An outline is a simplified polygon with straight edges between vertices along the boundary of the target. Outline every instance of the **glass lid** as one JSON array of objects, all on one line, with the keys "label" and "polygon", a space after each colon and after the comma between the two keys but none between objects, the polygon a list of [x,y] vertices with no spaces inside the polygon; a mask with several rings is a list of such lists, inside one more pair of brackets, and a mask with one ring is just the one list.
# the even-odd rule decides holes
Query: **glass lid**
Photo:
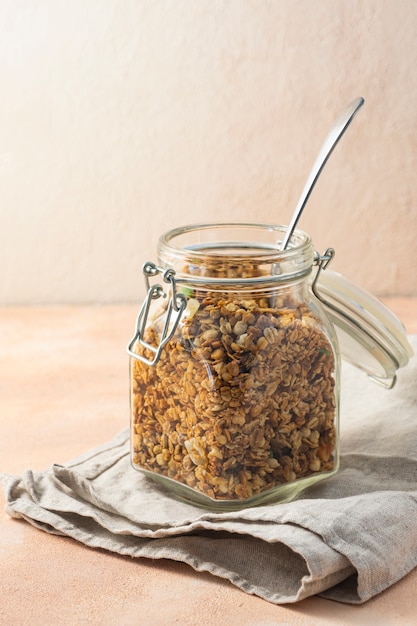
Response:
[{"label": "glass lid", "polygon": [[316,286],[316,292],[333,324],[337,333],[342,358],[363,370],[372,378],[390,388],[395,382],[397,370],[406,365],[413,354],[413,350],[408,342],[405,327],[396,315],[378,299],[358,287],[336,272],[326,269],[319,274]]}]

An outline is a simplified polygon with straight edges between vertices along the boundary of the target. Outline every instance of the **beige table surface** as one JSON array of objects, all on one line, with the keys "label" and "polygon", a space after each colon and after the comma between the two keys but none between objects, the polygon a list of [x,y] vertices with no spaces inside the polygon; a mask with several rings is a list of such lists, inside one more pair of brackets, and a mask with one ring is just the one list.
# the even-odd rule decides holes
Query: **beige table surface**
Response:
[{"label": "beige table surface", "polygon": [[[277,606],[238,590],[227,582],[207,574],[197,573],[184,564],[167,561],[136,560],[88,548],[69,539],[46,534],[21,521],[10,519],[4,512],[4,494],[0,488],[0,626],[48,625],[57,626],[97,625],[138,626],[179,624],[184,626],[234,624],[241,626],[371,624],[375,626],[417,624],[417,569],[387,591],[362,606],[348,606],[315,597],[294,605]],[[42,470],[54,462],[62,463],[111,438],[128,424],[128,363],[125,346],[133,331],[137,306],[2,308],[0,314],[0,471],[19,474],[26,469]],[[409,333],[417,333],[417,299],[397,299],[386,301],[404,322]]]}]

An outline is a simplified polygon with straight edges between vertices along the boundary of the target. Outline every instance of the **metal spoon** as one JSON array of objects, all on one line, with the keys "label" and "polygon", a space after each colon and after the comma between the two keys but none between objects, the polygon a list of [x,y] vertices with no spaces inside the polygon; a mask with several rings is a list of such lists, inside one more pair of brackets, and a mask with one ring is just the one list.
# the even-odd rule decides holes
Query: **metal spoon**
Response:
[{"label": "metal spoon", "polygon": [[281,250],[285,250],[311,193],[320,174],[330,155],[341,137],[349,125],[358,110],[364,103],[364,98],[359,97],[352,101],[337,119],[326,138],[316,159],[313,166],[300,197],[282,244]]}]

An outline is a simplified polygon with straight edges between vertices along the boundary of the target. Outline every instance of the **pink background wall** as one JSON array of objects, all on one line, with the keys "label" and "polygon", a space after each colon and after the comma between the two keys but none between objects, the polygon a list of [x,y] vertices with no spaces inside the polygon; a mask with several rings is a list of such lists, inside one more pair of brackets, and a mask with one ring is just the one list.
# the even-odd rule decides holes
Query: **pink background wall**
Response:
[{"label": "pink background wall", "polygon": [[169,228],[196,221],[247,220],[287,223],[324,137],[342,108],[360,94],[367,101],[328,162],[299,226],[310,233],[319,252],[331,245],[337,250],[333,267],[377,295],[417,295],[417,3],[413,0],[190,0],[37,0],[2,0],[0,8],[0,303],[108,302],[133,301],[144,292],[140,266],[147,259],[155,260],[158,234]]}]

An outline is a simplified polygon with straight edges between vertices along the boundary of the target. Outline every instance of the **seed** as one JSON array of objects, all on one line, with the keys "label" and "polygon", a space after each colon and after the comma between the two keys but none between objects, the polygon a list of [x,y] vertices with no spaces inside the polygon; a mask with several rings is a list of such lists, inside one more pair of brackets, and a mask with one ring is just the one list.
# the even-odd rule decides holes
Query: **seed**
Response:
[{"label": "seed", "polygon": [[316,458],[309,463],[309,469],[314,472],[318,472],[320,470],[321,466],[321,464],[320,460]]},{"label": "seed", "polygon": [[212,360],[217,361],[221,360],[224,356],[224,351],[222,348],[218,348],[212,352],[211,357]]},{"label": "seed", "polygon": [[232,424],[242,426],[244,423],[245,425],[245,419],[244,415],[240,414],[235,414],[237,415],[233,415],[231,419]]},{"label": "seed", "polygon": [[268,346],[268,342],[266,338],[263,336],[259,338],[256,345],[258,350],[262,350],[266,348]]},{"label": "seed", "polygon": [[254,406],[250,409],[250,416],[253,418],[257,417],[262,411],[262,405],[259,404]]},{"label": "seed", "polygon": [[276,342],[279,335],[277,329],[273,327],[268,327],[266,328],[265,328],[263,333],[265,338],[267,339],[268,343],[272,344]]},{"label": "seed", "polygon": [[230,334],[232,331],[232,327],[230,323],[223,318],[221,318],[219,328],[221,333],[224,334]]},{"label": "seed", "polygon": [[218,330],[216,329],[211,329],[204,332],[201,338],[204,342],[210,342],[214,340],[218,335]]},{"label": "seed", "polygon": [[277,459],[275,458],[269,458],[267,462],[267,464],[268,468],[273,469],[279,467],[279,463]]},{"label": "seed", "polygon": [[237,336],[239,336],[245,333],[246,333],[247,328],[247,324],[242,321],[237,321],[233,328],[233,333]]},{"label": "seed", "polygon": [[240,372],[239,364],[235,361],[232,361],[227,365],[227,369],[232,376],[238,376]]},{"label": "seed", "polygon": [[278,381],[273,381],[266,386],[266,394],[269,396],[273,395],[275,392],[278,386]]}]

